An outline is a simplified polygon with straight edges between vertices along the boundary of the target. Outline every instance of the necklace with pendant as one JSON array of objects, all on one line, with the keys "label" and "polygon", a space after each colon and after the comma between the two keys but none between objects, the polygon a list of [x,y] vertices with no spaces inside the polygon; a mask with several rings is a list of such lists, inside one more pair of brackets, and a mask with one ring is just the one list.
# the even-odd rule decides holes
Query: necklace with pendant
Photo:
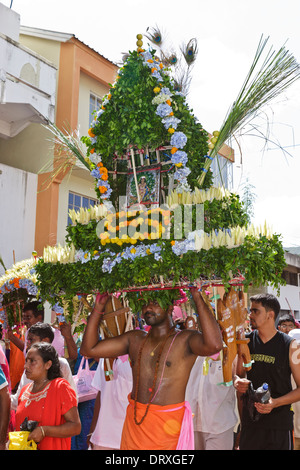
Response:
[{"label": "necklace with pendant", "polygon": [[150,355],[151,356],[153,357],[154,355],[154,353],[157,348],[161,343],[161,341],[160,341],[151,352]]},{"label": "necklace with pendant", "polygon": [[137,420],[137,399],[139,391],[140,374],[140,370],[142,353],[144,347],[147,340],[150,336],[146,336],[144,340],[141,345],[138,355],[138,366],[136,384],[135,390],[134,407],[134,421],[136,425],[141,425],[148,413],[151,402],[154,396],[155,388],[157,379],[157,375],[161,356],[165,345],[169,337],[174,334],[175,324],[169,332],[161,342],[155,347],[153,351],[152,351],[154,356],[154,351],[159,344],[163,343],[159,351],[155,366],[153,381],[152,386],[149,390],[150,394],[149,400],[147,404],[145,412],[140,421]]}]

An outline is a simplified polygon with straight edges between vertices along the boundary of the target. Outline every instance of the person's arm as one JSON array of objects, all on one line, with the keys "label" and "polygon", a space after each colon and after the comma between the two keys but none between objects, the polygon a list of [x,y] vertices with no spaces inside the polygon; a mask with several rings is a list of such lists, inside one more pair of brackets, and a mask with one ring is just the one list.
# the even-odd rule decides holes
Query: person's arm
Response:
[{"label": "person's arm", "polygon": [[94,431],[95,430],[98,419],[99,414],[101,405],[101,391],[98,391],[95,401],[93,416],[90,427],[89,433],[87,436],[87,445],[93,447],[93,445],[90,441],[90,438]]},{"label": "person's arm", "polygon": [[64,438],[71,437],[79,434],[81,430],[81,424],[79,416],[77,407],[73,407],[63,415],[66,422],[60,425],[56,426],[39,426],[30,433],[28,437],[28,441],[33,440],[37,443],[41,442],[43,438],[47,437]]},{"label": "person's arm", "polygon": [[0,389],[0,450],[5,450],[6,441],[7,437],[7,432],[9,423],[10,415],[10,396],[8,388],[8,386],[5,386]]},{"label": "person's arm", "polygon": [[220,351],[223,346],[222,334],[219,326],[215,318],[196,287],[190,288],[193,299],[194,300],[199,318],[202,334],[196,332],[189,337],[189,346],[193,354],[204,356],[210,356]]},{"label": "person's arm", "polygon": [[65,340],[67,349],[68,351],[69,360],[76,360],[78,356],[78,354],[77,347],[71,332],[71,324],[65,322],[61,324],[59,328],[61,333]]},{"label": "person's arm", "polygon": [[99,340],[99,326],[102,315],[105,313],[105,306],[108,299],[108,294],[100,295],[98,294],[96,298],[95,306],[88,319],[87,325],[85,329],[80,350],[80,354],[84,356],[96,358],[112,358],[128,354],[129,350],[129,340],[130,336],[133,332],[128,332],[116,337],[110,338],[103,340]]},{"label": "person's arm", "polygon": [[22,351],[24,350],[24,345],[25,345],[24,341],[23,341],[15,335],[11,329],[12,328],[8,328],[8,337],[9,341],[10,341]]},{"label": "person's arm", "polygon": [[246,393],[249,387],[250,382],[247,378],[246,370],[243,365],[243,357],[238,355],[236,363],[236,367],[235,372],[233,379],[233,384],[238,393],[238,396],[243,394]]},{"label": "person's arm", "polygon": [[[269,403],[263,404],[259,403],[255,403],[255,406],[258,412],[262,414],[267,414],[271,412],[275,408],[282,406],[291,404],[300,401],[300,344],[299,346],[295,340],[291,342],[289,352],[289,361],[292,375],[296,384],[296,388],[290,392],[280,397],[276,398],[270,398]],[[271,392],[272,395],[272,389]]]},{"label": "person's arm", "polygon": [[250,382],[247,378],[246,370],[243,366],[243,361],[244,363],[243,357],[238,355],[236,359],[235,365],[235,369],[233,372],[233,385],[236,390],[237,402],[238,411],[240,419],[240,427],[242,420],[243,404],[242,397],[244,393],[248,390]]}]

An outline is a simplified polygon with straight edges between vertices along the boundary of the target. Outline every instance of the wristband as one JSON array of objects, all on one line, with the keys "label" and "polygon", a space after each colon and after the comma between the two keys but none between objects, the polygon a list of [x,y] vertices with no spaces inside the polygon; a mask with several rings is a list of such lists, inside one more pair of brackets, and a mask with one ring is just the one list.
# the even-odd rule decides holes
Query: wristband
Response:
[{"label": "wristband", "polygon": [[45,434],[44,430],[42,426],[40,426],[40,427],[42,434],[42,438],[45,438]]},{"label": "wristband", "polygon": [[99,314],[104,314],[105,312],[104,311],[100,311],[94,308],[93,311]]}]

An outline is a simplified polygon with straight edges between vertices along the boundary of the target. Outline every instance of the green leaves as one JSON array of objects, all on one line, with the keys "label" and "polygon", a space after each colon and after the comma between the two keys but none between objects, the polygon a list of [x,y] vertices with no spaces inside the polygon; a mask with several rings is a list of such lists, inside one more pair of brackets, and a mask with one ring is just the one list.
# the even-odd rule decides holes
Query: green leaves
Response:
[{"label": "green leaves", "polygon": [[[104,105],[105,109],[93,127],[93,132],[98,140],[94,143],[87,137],[82,138],[90,151],[93,147],[101,155],[103,163],[109,170],[120,170],[120,162],[115,160],[116,155],[122,156],[128,152],[128,147],[155,149],[164,145],[170,145],[171,134],[165,128],[160,117],[156,113],[157,106],[151,103],[155,95],[154,89],[158,84],[156,79],[152,76],[149,68],[143,64],[143,58],[134,50],[129,56],[124,66],[119,70],[119,77],[114,87],[110,91],[110,98]],[[183,96],[175,93],[173,84],[168,73],[162,73],[163,81],[160,85],[170,89],[172,93],[172,105],[175,117],[181,120],[178,126],[177,130],[185,133],[188,138],[188,142],[184,149],[188,155],[188,161],[187,165],[191,170],[188,181],[192,188],[199,185],[197,178],[205,162],[205,156],[208,151],[207,141],[208,136],[187,105]],[[209,187],[212,180],[210,171],[203,187]],[[114,187],[116,193],[111,196],[115,200],[118,195],[122,194],[118,187]],[[112,177],[109,184],[113,187]]]},{"label": "green leaves", "polygon": [[[245,279],[244,284],[246,289],[250,284],[257,286],[269,283],[277,289],[283,284],[281,274],[286,264],[283,249],[278,234],[269,239],[263,236],[258,239],[250,236],[246,237],[243,245],[236,248],[230,249],[223,247],[195,252],[190,251],[180,256],[174,255],[170,244],[166,243],[161,251],[162,260],[158,261],[151,255],[124,261],[113,268],[111,273],[103,273],[102,268],[103,259],[108,254],[102,253],[98,259],[84,263],[54,264],[40,260],[36,268],[38,276],[38,285],[42,298],[52,303],[55,297],[70,300],[78,294],[89,294],[95,292],[115,292],[119,290],[126,290],[131,286],[140,286],[160,284],[161,275],[165,282],[172,280],[174,284],[184,281],[189,282],[198,279],[222,279],[225,286],[229,286],[230,279],[243,275]],[[141,293],[144,299],[151,295],[165,305],[172,299],[178,298],[178,289],[169,291],[161,290],[145,292]],[[137,301],[137,293],[130,293],[127,298],[136,306],[141,304]]]}]

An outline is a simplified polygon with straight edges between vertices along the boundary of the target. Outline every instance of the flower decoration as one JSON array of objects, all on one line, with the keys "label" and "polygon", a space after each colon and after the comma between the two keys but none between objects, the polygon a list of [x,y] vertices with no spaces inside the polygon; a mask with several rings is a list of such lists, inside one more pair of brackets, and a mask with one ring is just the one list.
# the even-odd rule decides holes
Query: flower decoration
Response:
[{"label": "flower decoration", "polygon": [[57,302],[52,306],[52,309],[56,314],[57,319],[59,323],[62,323],[66,321],[66,320],[64,316],[64,308],[59,304],[61,303]]},{"label": "flower decoration", "polygon": [[[73,224],[67,227],[67,249],[49,251],[48,256],[39,262],[38,271],[40,277],[39,288],[49,301],[60,296],[67,301],[79,293],[111,292],[120,291],[126,296],[136,314],[141,303],[150,298],[150,293],[169,305],[171,301],[187,298],[178,289],[193,283],[203,283],[218,279],[225,286],[237,278],[247,287],[250,283],[262,284],[266,281],[277,287],[281,283],[280,273],[284,264],[284,254],[278,236],[270,234],[268,230],[251,228],[241,203],[223,190],[211,188],[212,175],[208,167],[204,183],[200,183],[197,177],[211,157],[208,153],[218,136],[214,133],[209,146],[207,133],[189,109],[171,77],[170,70],[165,67],[152,50],[145,51],[139,34],[136,50],[128,54],[126,60],[92,124],[85,141],[89,152],[87,159],[92,175],[97,181],[97,193],[103,199],[110,197],[109,173],[116,172],[111,184],[115,191],[112,203],[117,203],[117,197],[126,186],[127,170],[127,159],[139,160],[139,151],[151,161],[156,149],[169,165],[163,167],[162,178],[167,203],[169,207],[177,206],[184,216],[184,204],[204,204],[204,229],[196,231],[193,225],[187,237],[184,230],[175,231],[175,211],[157,218],[153,209],[134,214],[124,213],[103,213],[99,208],[72,215]],[[173,189],[173,181],[168,185],[167,177],[171,174],[177,184],[175,190],[167,192],[166,188]],[[192,217],[194,224],[197,212],[193,210]]]},{"label": "flower decoration", "polygon": [[[170,143],[172,147],[171,154],[171,161],[176,165],[174,166],[182,168],[174,172],[174,178],[179,184],[176,190],[179,194],[183,191],[192,191],[187,181],[187,177],[191,172],[186,165],[188,161],[188,157],[186,152],[178,153],[174,156],[177,151],[185,146],[187,142],[187,136],[182,132],[176,132],[177,127],[181,120],[175,117],[172,105],[172,96],[173,94],[168,87],[162,87],[159,92],[159,86],[154,88],[155,96],[151,103],[157,105],[156,112],[157,115],[162,118],[162,122],[165,128],[171,136]],[[164,73],[164,68],[161,62],[157,61],[150,51],[140,53],[144,60],[143,64],[151,69],[151,74],[159,82],[163,81],[161,73]]]},{"label": "flower decoration", "polygon": [[37,277],[35,269],[38,262],[37,256],[33,255],[32,258],[14,264],[11,269],[7,270],[4,275],[0,279],[0,322],[6,329],[7,325],[7,316],[5,312],[5,304],[18,293],[19,290],[23,290],[27,296],[34,297],[38,295],[38,289],[36,283]]}]

